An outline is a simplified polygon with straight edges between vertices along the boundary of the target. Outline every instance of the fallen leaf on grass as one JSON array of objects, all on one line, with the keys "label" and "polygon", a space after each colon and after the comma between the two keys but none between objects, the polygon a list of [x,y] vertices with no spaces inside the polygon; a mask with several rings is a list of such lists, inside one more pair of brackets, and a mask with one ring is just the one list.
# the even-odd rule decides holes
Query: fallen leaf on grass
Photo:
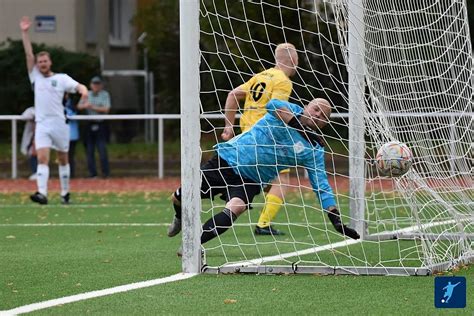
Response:
[{"label": "fallen leaf on grass", "polygon": [[225,299],[224,302],[224,304],[233,304],[237,303],[237,300],[233,299]]}]

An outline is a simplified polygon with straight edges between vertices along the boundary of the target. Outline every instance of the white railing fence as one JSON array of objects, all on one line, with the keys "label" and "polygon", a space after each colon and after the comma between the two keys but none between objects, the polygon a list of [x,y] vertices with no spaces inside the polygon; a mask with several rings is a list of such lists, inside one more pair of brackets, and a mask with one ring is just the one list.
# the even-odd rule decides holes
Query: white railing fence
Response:
[{"label": "white railing fence", "polygon": [[[116,115],[112,114],[110,115],[76,115],[68,118],[72,120],[84,121],[97,120],[156,120],[158,137],[157,142],[157,175],[161,180],[164,176],[164,151],[163,147],[164,141],[164,132],[163,128],[165,120],[181,120],[181,114],[134,114]],[[0,121],[11,121],[11,178],[16,179],[18,175],[18,142],[17,135],[18,121],[25,121],[24,117],[20,115],[0,115]],[[474,113],[450,113],[447,112],[443,113],[392,113],[388,116],[404,117],[409,116],[451,117],[452,134],[454,139],[456,125],[455,124],[455,118],[461,116],[469,116],[474,119]],[[224,119],[224,115],[220,114],[203,114],[200,119]],[[332,119],[348,119],[348,113],[333,113],[331,116]],[[451,149],[455,152],[454,148]]]}]

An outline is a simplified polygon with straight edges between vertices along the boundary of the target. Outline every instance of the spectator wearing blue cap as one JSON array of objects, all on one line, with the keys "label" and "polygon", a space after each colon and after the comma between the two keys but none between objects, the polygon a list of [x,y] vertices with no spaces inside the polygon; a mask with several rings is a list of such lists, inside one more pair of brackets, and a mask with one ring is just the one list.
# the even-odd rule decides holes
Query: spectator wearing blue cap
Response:
[{"label": "spectator wearing blue cap", "polygon": [[[92,178],[97,177],[97,172],[95,160],[95,149],[97,148],[99,155],[103,177],[109,177],[110,173],[108,157],[106,145],[107,137],[107,127],[104,121],[99,119],[89,121],[86,134],[86,144],[87,160],[89,175]],[[88,94],[89,98],[87,103],[79,104],[78,109],[82,110],[84,109],[88,115],[99,115],[108,114],[111,107],[110,96],[108,92],[103,89],[103,82],[101,78],[96,76],[91,79],[90,86],[90,90]]]}]

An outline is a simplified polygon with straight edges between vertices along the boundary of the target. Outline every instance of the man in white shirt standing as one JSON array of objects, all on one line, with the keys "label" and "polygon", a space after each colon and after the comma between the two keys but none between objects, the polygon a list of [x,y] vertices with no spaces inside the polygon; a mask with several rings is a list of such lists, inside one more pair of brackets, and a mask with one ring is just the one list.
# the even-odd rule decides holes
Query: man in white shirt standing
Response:
[{"label": "man in white shirt standing", "polygon": [[49,177],[49,169],[50,149],[52,148],[56,150],[58,154],[59,168],[59,174],[61,190],[61,202],[68,205],[70,198],[69,188],[70,168],[68,159],[69,141],[69,127],[66,120],[65,111],[62,102],[65,93],[81,93],[81,98],[80,102],[87,102],[88,92],[86,86],[80,84],[69,76],[65,74],[56,74],[51,71],[51,67],[52,63],[48,52],[39,52],[35,58],[28,32],[32,23],[28,17],[23,17],[20,22],[20,28],[22,32],[22,39],[26,57],[26,62],[29,75],[30,81],[34,86],[35,114],[35,142],[38,160],[37,175],[37,183],[38,191],[30,196],[31,200],[40,204],[47,204],[47,185]]}]

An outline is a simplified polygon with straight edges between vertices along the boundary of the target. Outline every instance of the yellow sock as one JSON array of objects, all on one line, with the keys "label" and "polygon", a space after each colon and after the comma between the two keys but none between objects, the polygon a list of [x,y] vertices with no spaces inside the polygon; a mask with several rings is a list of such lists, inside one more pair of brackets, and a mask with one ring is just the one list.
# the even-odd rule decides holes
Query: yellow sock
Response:
[{"label": "yellow sock", "polygon": [[268,227],[275,217],[280,209],[283,203],[283,200],[277,196],[272,194],[267,194],[266,197],[266,203],[263,209],[259,218],[257,226],[262,227],[260,228]]}]

